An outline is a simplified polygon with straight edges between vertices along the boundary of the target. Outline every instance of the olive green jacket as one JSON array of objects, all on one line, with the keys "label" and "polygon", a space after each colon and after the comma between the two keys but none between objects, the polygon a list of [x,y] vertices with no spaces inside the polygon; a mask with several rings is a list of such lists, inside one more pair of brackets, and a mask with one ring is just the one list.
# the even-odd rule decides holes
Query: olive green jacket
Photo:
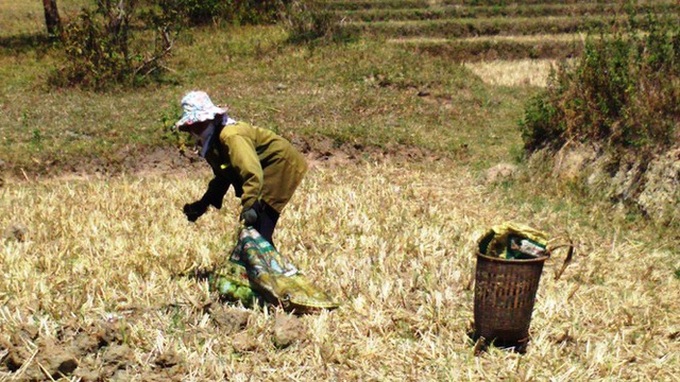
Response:
[{"label": "olive green jacket", "polygon": [[251,208],[255,202],[261,200],[280,213],[291,198],[307,170],[305,158],[288,141],[269,130],[253,126],[244,122],[239,122],[224,126],[219,134],[219,139],[213,138],[212,146],[205,158],[211,166],[215,175],[203,199],[209,201],[218,208],[230,185],[234,186],[236,196],[240,197],[243,209]]}]

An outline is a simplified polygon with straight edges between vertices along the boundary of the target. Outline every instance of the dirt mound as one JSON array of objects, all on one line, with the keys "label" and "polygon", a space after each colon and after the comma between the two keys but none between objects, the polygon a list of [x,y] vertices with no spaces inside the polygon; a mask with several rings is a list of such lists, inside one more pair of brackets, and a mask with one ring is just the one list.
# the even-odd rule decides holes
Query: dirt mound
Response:
[{"label": "dirt mound", "polygon": [[273,342],[276,347],[282,349],[302,340],[306,337],[306,329],[298,317],[281,314],[276,316],[274,327],[274,331]]},{"label": "dirt mound", "polygon": [[[121,380],[130,380],[127,371],[136,363],[133,349],[125,343],[126,324],[114,321],[105,321],[85,328],[67,325],[61,328],[56,338],[40,336],[38,327],[27,325],[12,333],[9,340],[0,343],[0,353],[7,353],[0,365],[0,369],[17,380],[34,381],[53,380],[66,377],[74,377],[82,381]],[[182,360],[173,350],[158,355],[152,362],[153,371],[145,380],[180,380],[179,376],[183,375]]]},{"label": "dirt mound", "polygon": [[371,146],[367,146],[359,143],[339,142],[331,138],[323,136],[308,136],[293,135],[285,137],[299,150],[306,155],[311,166],[320,165],[326,165],[330,166],[341,165],[360,161],[366,159],[370,159],[375,161],[390,160],[434,160],[439,159],[439,157],[421,148],[394,144],[383,147]]},{"label": "dirt mound", "polygon": [[[76,319],[61,324],[54,334],[45,334],[38,325],[25,325],[15,328],[0,339],[0,379],[6,378],[11,380],[32,381],[57,380],[64,378],[82,381],[126,381],[130,380],[157,381],[182,381],[189,372],[184,355],[169,347],[158,349],[142,349],[130,335],[143,319],[143,315],[152,308],[132,309],[121,316],[114,316],[86,325]],[[204,312],[210,314],[212,327],[200,332],[194,340],[203,341],[215,335],[231,338],[231,350],[237,353],[247,353],[263,349],[273,349],[282,350],[307,341],[309,335],[306,325],[299,317],[286,314],[281,311],[275,313],[266,328],[252,329],[255,312],[213,301]]]},{"label": "dirt mound", "polygon": [[[131,349],[123,344],[122,332],[117,323],[104,322],[100,325],[87,328],[63,327],[57,337],[53,338],[40,336],[37,327],[27,325],[12,333],[8,341],[4,341],[0,345],[7,354],[1,365],[17,378],[29,381],[40,381],[72,376],[77,377],[83,381],[107,380],[115,376],[118,371],[127,368],[134,358]],[[100,353],[101,358],[93,356]]]}]

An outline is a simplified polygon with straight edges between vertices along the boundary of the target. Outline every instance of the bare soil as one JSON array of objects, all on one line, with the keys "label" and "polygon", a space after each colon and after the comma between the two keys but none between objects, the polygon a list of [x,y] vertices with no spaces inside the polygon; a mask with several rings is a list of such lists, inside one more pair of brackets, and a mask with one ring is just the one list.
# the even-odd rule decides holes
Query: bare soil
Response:
[{"label": "bare soil", "polygon": [[[134,346],[128,344],[131,330],[147,309],[140,308],[132,310],[124,316],[107,318],[83,328],[74,318],[72,325],[68,323],[59,328],[56,336],[44,335],[36,325],[25,325],[11,335],[10,340],[0,342],[0,375],[11,375],[21,381],[35,381],[56,380],[62,378],[74,378],[81,381],[126,381],[132,379],[148,381],[180,381],[186,375],[185,360],[180,354],[170,348],[152,352],[153,356],[141,361],[135,354]],[[215,302],[208,307],[207,311],[212,319],[210,331],[233,337],[233,351],[240,353],[256,351],[263,344],[248,331],[251,321],[252,312]],[[273,319],[271,330],[271,344],[280,350],[307,338],[306,329],[299,318],[281,313]]]},{"label": "bare soil", "polygon": [[[60,328],[56,338],[43,337],[36,326],[27,325],[14,333],[9,341],[0,344],[0,352],[7,353],[0,365],[0,370],[4,372],[12,372],[14,376],[26,381],[36,381],[53,380],[65,377],[75,377],[82,381],[127,380],[126,371],[136,362],[133,349],[126,344],[125,334],[127,325],[115,319],[95,323],[88,327],[81,327],[76,324]],[[143,380],[153,381],[160,380],[179,381],[183,374],[182,361],[174,351],[168,351],[156,355],[148,367],[149,371]]]},{"label": "bare soil", "polygon": [[[207,170],[205,161],[194,152],[180,150],[177,146],[159,147],[125,148],[110,157],[114,158],[107,161],[99,157],[75,157],[57,160],[30,168],[16,168],[7,163],[0,162],[0,188],[7,181],[18,182],[39,179],[62,178],[77,178],[97,175],[110,176],[125,174],[147,175],[152,174],[162,175],[179,171]],[[312,167],[320,165],[329,166],[342,165],[366,159],[378,161],[396,158],[406,160],[441,159],[439,156],[417,147],[409,147],[401,145],[382,147],[343,143],[339,144],[330,138],[321,136],[310,137],[297,135],[286,136],[296,148],[304,154]]]}]

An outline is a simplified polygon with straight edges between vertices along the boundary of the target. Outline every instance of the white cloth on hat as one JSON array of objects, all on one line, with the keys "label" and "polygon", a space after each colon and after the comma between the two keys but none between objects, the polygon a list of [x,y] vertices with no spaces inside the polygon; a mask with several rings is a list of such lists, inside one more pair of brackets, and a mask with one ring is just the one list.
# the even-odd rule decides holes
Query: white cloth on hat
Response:
[{"label": "white cloth on hat", "polygon": [[236,122],[227,117],[227,110],[221,108],[214,105],[206,92],[202,91],[191,91],[184,96],[181,101],[181,105],[183,109],[183,114],[179,121],[175,122],[175,127],[177,128],[184,125],[190,125],[198,122],[202,122],[210,119],[214,119],[216,115],[224,115],[225,119],[223,123],[228,124]]}]

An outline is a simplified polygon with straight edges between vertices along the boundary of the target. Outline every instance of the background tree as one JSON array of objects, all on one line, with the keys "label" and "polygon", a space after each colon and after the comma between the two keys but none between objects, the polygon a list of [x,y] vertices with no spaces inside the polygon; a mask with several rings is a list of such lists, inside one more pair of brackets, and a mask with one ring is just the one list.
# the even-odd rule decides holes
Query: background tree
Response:
[{"label": "background tree", "polygon": [[44,12],[46,25],[48,34],[51,38],[55,38],[61,35],[61,22],[57,6],[57,0],[43,0]]}]

